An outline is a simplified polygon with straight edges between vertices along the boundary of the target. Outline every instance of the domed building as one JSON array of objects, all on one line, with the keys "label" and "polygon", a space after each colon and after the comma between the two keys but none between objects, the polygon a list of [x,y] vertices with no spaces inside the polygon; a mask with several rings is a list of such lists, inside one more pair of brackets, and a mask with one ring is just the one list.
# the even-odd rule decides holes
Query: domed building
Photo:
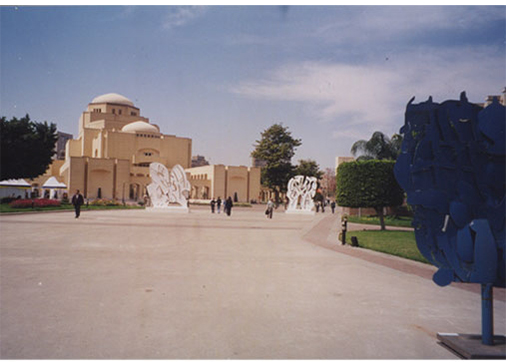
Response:
[{"label": "domed building", "polygon": [[85,198],[91,200],[99,198],[122,200],[141,200],[146,193],[146,186],[150,184],[149,165],[153,162],[158,162],[170,169],[177,164],[185,168],[192,188],[190,197],[194,199],[206,199],[229,196],[236,197],[238,201],[258,200],[260,192],[260,169],[255,167],[215,165],[191,168],[192,146],[192,139],[161,133],[159,127],[140,114],[140,110],[130,99],[118,94],[110,93],[93,98],[79,120],[79,129],[77,138],[68,140],[65,147],[65,160],[54,160],[44,175],[44,179],[55,176],[66,185],[71,196],[77,188],[82,192]]},{"label": "domed building", "polygon": [[65,151],[66,159],[60,168],[59,173],[71,194],[78,188],[88,199],[98,198],[136,200],[142,198],[145,192],[145,188],[151,181],[149,174],[149,163],[158,162],[170,168],[177,164],[187,168],[191,165],[192,139],[162,134],[158,126],[150,123],[148,118],[141,116],[139,108],[129,99],[119,94],[110,93],[94,98],[88,105],[87,110],[83,112],[79,120],[79,130],[78,137],[67,142]]}]

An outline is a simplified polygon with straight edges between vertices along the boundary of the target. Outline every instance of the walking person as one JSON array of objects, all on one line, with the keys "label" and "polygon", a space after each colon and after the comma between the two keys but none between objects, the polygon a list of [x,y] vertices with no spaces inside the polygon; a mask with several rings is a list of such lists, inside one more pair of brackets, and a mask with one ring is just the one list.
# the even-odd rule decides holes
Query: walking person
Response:
[{"label": "walking person", "polygon": [[335,201],[332,201],[331,204],[332,214],[334,214],[335,209],[336,205]]},{"label": "walking person", "polygon": [[215,206],[216,202],[214,198],[213,197],[210,203],[211,208],[211,212],[214,213],[215,213]]},{"label": "walking person", "polygon": [[266,214],[268,218],[272,219],[273,214],[274,204],[272,200],[273,199],[269,199],[268,203],[267,204],[267,209]]},{"label": "walking person", "polygon": [[222,202],[221,198],[219,197],[221,196],[219,196],[216,202],[217,204],[217,213],[220,214],[220,210]]},{"label": "walking person", "polygon": [[230,216],[231,214],[231,210],[233,206],[232,198],[229,196],[225,203],[225,209],[227,216]]},{"label": "walking person", "polygon": [[84,198],[82,194],[81,195],[79,190],[76,190],[76,192],[74,196],[72,198],[72,203],[74,207],[75,211],[75,218],[79,218],[80,214],[80,209],[82,204],[83,206],[84,202]]}]

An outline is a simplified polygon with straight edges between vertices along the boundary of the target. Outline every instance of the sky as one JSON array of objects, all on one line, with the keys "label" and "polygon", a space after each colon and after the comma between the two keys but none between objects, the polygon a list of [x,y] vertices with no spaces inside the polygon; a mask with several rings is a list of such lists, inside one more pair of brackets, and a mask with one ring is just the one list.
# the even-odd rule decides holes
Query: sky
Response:
[{"label": "sky", "polygon": [[470,101],[480,103],[489,95],[499,95],[506,85],[506,6],[358,6],[36,6],[0,7],[0,115],[9,118],[29,114],[32,120],[54,122],[59,130],[77,136],[79,117],[94,97],[108,93],[118,93],[130,99],[151,122],[159,126],[162,133],[192,138],[192,155],[203,155],[212,164],[251,165],[250,154],[262,132],[275,123],[282,123],[303,144],[296,149],[293,165],[301,159],[314,159],[322,169],[335,168],[335,156],[351,156],[350,149],[354,141],[370,138],[373,132],[380,131],[391,137],[403,124],[406,104],[415,96],[415,103],[425,101],[431,95],[436,103],[457,98],[465,90]]}]

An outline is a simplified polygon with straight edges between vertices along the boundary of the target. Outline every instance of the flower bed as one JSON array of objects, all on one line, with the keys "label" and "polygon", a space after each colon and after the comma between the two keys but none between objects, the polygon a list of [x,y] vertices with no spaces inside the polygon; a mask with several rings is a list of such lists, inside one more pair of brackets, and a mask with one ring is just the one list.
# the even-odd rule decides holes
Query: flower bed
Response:
[{"label": "flower bed", "polygon": [[15,208],[37,208],[54,207],[58,207],[61,205],[60,201],[56,200],[48,199],[17,199],[19,200],[12,201],[9,205],[10,207]]}]

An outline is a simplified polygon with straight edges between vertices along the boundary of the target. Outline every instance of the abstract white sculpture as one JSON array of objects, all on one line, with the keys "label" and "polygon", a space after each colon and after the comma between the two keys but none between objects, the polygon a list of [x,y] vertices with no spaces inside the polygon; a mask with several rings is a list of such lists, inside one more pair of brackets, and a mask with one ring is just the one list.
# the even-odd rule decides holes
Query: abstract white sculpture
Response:
[{"label": "abstract white sculpture", "polygon": [[176,165],[173,167],[170,173],[164,165],[156,162],[150,163],[150,174],[152,183],[147,186],[147,190],[151,201],[152,208],[188,212],[187,199],[190,189],[190,184],[186,177],[186,174],[182,166]]},{"label": "abstract white sculpture", "polygon": [[316,193],[317,183],[317,177],[308,177],[299,175],[294,177],[288,182],[287,191],[287,196],[289,201],[286,213],[296,213],[315,214],[312,210],[314,206],[314,202],[313,199]]},{"label": "abstract white sculpture", "polygon": [[189,182],[186,177],[186,174],[182,166],[178,164],[173,167],[170,173],[169,180],[169,203],[176,203],[182,206],[187,206],[187,197],[189,194],[191,187]]}]

